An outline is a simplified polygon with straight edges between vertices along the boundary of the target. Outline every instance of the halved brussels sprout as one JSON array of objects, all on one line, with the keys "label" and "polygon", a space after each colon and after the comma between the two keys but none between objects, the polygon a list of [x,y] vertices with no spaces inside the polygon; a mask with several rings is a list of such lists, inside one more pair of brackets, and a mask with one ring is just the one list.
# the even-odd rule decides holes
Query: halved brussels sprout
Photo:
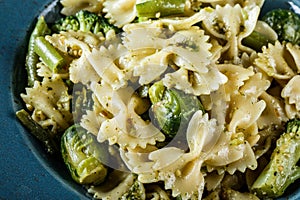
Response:
[{"label": "halved brussels sprout", "polygon": [[92,184],[96,185],[101,183],[104,181],[107,174],[107,167],[102,164],[101,160],[106,156],[102,147],[97,141],[95,136],[89,133],[83,128],[80,125],[76,124],[67,129],[63,135],[61,139],[61,151],[63,159],[69,170],[73,179],[77,182],[81,184]]},{"label": "halved brussels sprout", "polygon": [[186,128],[191,118],[196,111],[201,110],[204,112],[204,109],[202,104],[198,97],[190,94],[186,94],[185,92],[175,89],[169,89],[165,87],[161,81],[160,81],[153,84],[149,89],[149,95],[152,105],[152,110],[154,117],[155,121],[161,129],[164,134],[169,138],[173,138],[178,131]]}]

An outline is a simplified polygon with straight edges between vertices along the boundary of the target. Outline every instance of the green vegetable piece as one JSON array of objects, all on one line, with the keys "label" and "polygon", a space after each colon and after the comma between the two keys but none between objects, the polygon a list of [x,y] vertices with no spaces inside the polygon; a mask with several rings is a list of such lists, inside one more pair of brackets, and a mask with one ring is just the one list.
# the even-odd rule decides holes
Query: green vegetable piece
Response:
[{"label": "green vegetable piece", "polygon": [[86,10],[80,10],[74,15],[69,16],[62,18],[55,22],[53,26],[52,25],[52,30],[57,33],[61,31],[68,31],[70,30],[77,31],[79,30],[85,32],[90,32],[94,34],[101,34],[105,35],[109,30],[114,30],[117,34],[120,30],[118,28],[109,23],[107,19],[94,13],[90,12]]},{"label": "green vegetable piece", "polygon": [[48,153],[54,155],[54,154],[58,154],[59,150],[59,146],[55,140],[54,136],[53,135],[49,130],[45,129],[42,128],[37,122],[33,120],[28,112],[23,109],[21,110],[16,112],[16,115],[17,117],[23,125],[27,128],[29,132],[33,135],[40,141],[43,143]]},{"label": "green vegetable piece", "polygon": [[77,17],[79,24],[79,30],[86,32],[92,32],[92,29],[95,25],[98,20],[98,16],[95,14],[85,10],[82,10],[78,12],[74,15]]},{"label": "green vegetable piece", "polygon": [[152,105],[152,109],[155,120],[160,128],[161,128],[163,133],[169,138],[173,138],[180,129],[185,129],[190,119],[194,113],[198,110],[204,111],[203,107],[201,103],[197,97],[189,94],[185,94],[184,92],[178,90],[172,89],[167,89],[160,80],[159,82],[153,84],[149,89],[149,95]]},{"label": "green vegetable piece", "polygon": [[139,3],[136,4],[137,16],[141,18],[157,18],[172,15],[183,14],[184,12],[185,4],[185,0],[146,0],[146,1]]},{"label": "green vegetable piece", "polygon": [[200,100],[196,96],[189,94],[184,93],[183,91],[173,89],[173,93],[176,95],[180,105],[181,111],[182,121],[184,124],[188,124],[192,116],[196,111],[201,110],[204,114],[205,112],[205,110]]},{"label": "green vegetable piece", "polygon": [[37,70],[36,66],[39,60],[38,55],[34,52],[35,40],[37,37],[46,35],[51,33],[51,31],[48,27],[46,22],[43,16],[39,17],[34,29],[30,36],[26,58],[26,60],[25,64],[27,72],[28,80],[28,86],[31,87],[33,86],[35,80],[38,80],[37,71]]},{"label": "green vegetable piece", "polygon": [[96,24],[93,30],[94,35],[95,34],[99,34],[97,33],[102,32],[105,36],[108,31],[113,30],[116,32],[114,33],[119,33],[120,31],[120,29],[119,29],[113,25],[109,23],[108,19],[99,16],[98,22]]},{"label": "green vegetable piece", "polygon": [[126,193],[122,195],[120,199],[123,200],[142,200],[146,199],[146,195],[144,185],[139,180],[138,182],[137,175],[134,182]]},{"label": "green vegetable piece", "polygon": [[71,30],[78,31],[79,29],[79,23],[76,17],[72,15],[73,16],[68,16],[64,18],[59,19],[52,27],[52,30],[55,32],[66,31]]},{"label": "green vegetable piece", "polygon": [[296,165],[299,160],[300,156],[300,119],[292,119],[287,124],[286,130],[280,137],[277,141],[276,146],[271,156],[270,161],[256,180],[253,184],[251,189],[260,197],[265,198],[265,197],[272,198],[278,197],[282,195],[288,186],[300,177],[300,167]]},{"label": "green vegetable piece", "polygon": [[294,44],[299,44],[300,42],[300,17],[292,11],[283,9],[274,9],[276,10],[272,10],[262,17],[262,20],[266,22],[269,26],[273,28],[274,30],[278,35],[278,38],[280,42],[285,41],[290,42]]},{"label": "green vegetable piece", "polygon": [[65,60],[55,48],[43,37],[37,37],[35,41],[35,44],[34,49],[36,54],[41,57],[42,61],[55,73],[56,73],[60,72],[63,68],[65,64]]},{"label": "green vegetable piece", "polygon": [[230,188],[224,188],[222,192],[222,199],[225,200],[259,200],[259,198],[253,194],[246,192],[242,192],[244,193],[237,191],[236,191]]},{"label": "green vegetable piece", "polygon": [[67,129],[63,135],[61,139],[61,151],[63,159],[69,170],[73,179],[77,182],[81,184],[92,184],[96,185],[101,183],[105,180],[107,173],[107,167],[102,164],[101,161],[107,155],[104,155],[103,150],[101,146],[93,135],[89,133],[79,125],[75,124]]},{"label": "green vegetable piece", "polygon": [[165,135],[170,138],[173,138],[176,134],[179,128],[181,121],[181,113],[180,104],[177,98],[174,93],[170,90],[166,89],[162,83],[163,82],[156,82],[156,83],[152,85],[149,89],[149,96],[152,103],[152,109],[155,119]]},{"label": "green vegetable piece", "polygon": [[255,50],[260,52],[263,46],[267,46],[268,43],[270,43],[274,44],[276,42],[270,39],[266,36],[256,31],[253,31],[250,35],[242,40],[243,45],[247,46]]}]

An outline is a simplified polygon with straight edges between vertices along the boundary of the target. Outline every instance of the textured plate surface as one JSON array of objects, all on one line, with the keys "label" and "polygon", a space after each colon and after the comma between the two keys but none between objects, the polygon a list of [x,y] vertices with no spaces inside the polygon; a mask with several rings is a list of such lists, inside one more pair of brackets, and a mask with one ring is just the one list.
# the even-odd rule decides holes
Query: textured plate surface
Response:
[{"label": "textured plate surface", "polygon": [[20,108],[18,94],[24,87],[24,72],[23,68],[28,37],[36,18],[45,8],[51,0],[0,0],[0,5],[1,9],[0,14],[0,76],[0,125],[0,185],[0,199],[86,199],[85,192],[82,187],[75,184],[71,181],[64,167],[56,162],[43,153],[43,150],[38,142],[26,132],[16,119],[14,114],[16,110]]}]

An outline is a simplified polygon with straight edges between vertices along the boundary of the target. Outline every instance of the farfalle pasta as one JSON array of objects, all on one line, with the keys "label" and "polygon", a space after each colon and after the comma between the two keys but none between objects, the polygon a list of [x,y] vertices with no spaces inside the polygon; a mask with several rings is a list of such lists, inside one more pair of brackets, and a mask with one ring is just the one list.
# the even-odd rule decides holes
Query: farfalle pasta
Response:
[{"label": "farfalle pasta", "polygon": [[44,78],[42,83],[35,82],[33,88],[26,88],[26,94],[22,94],[21,96],[24,101],[29,109],[33,109],[33,118],[45,128],[52,127],[52,132],[57,132],[68,127],[72,122],[72,116],[71,112],[69,108],[71,103],[71,96],[67,93],[67,88],[64,84],[62,78],[59,76],[53,76],[55,77],[47,78],[49,77]]},{"label": "farfalle pasta", "polygon": [[289,64],[292,61],[286,60],[285,56],[286,50],[285,46],[277,41],[274,45],[271,44],[270,43],[268,47],[264,47],[263,49],[263,53],[259,53],[258,55],[258,59],[256,59],[254,64],[259,68],[270,76],[275,78],[278,79],[289,79],[295,75],[294,71],[293,70]]},{"label": "farfalle pasta", "polygon": [[290,80],[289,81],[282,90],[281,95],[285,100],[286,106],[286,111],[289,118],[299,117],[300,104],[299,103],[299,90],[300,76],[298,75],[296,75]]},{"label": "farfalle pasta", "polygon": [[[93,83],[91,87],[95,93],[100,102],[109,112],[113,114],[113,118],[103,121],[99,130],[98,136],[98,140],[101,142],[108,140],[110,144],[117,144],[124,148],[128,146],[131,148],[134,148],[138,146],[144,148],[149,144],[153,145],[158,141],[163,141],[165,137],[159,130],[150,123],[145,122],[135,111],[136,106],[134,102],[132,102],[132,96],[133,92],[130,88],[125,91],[114,91],[110,85],[102,84],[103,86]],[[128,98],[124,98],[125,95]],[[106,104],[109,107],[105,107]],[[106,94],[103,96],[104,92]]]},{"label": "farfalle pasta", "polygon": [[[207,94],[218,89],[220,84],[226,83],[227,78],[217,70],[213,64],[210,65],[210,59],[212,55],[210,51],[211,45],[207,43],[207,37],[205,36],[203,31],[195,27],[193,27],[188,30],[181,30],[170,36],[163,34],[162,24],[157,24],[150,25],[149,29],[144,27],[148,25],[143,23],[140,27],[138,24],[130,25],[125,27],[126,33],[124,45],[133,52],[141,51],[148,48],[147,54],[151,48],[154,54],[142,56],[140,55],[135,57],[142,57],[142,58],[134,69],[134,76],[140,77],[139,82],[141,84],[147,84],[152,82],[163,74],[167,69],[168,64],[172,62],[180,68],[173,73],[167,73],[162,80],[167,87],[174,87],[183,91],[197,95],[203,94]],[[219,83],[210,84],[208,80],[214,80],[214,77],[218,77]],[[135,42],[139,37],[143,37],[143,43],[137,43]],[[188,73],[194,73],[194,80],[189,78]],[[151,73],[146,70],[151,68]],[[188,42],[186,38],[189,38]]]},{"label": "farfalle pasta", "polygon": [[135,19],[136,15],[136,10],[135,8],[136,0],[119,0],[115,1],[113,0],[109,0],[103,2],[104,8],[103,10],[106,14],[107,12],[106,17],[110,19],[112,23],[114,23],[116,26],[121,27],[131,22]]},{"label": "farfalle pasta", "polygon": [[127,81],[130,77],[130,69],[129,71],[129,75],[127,75],[126,69],[122,69],[114,63],[115,61],[119,56],[120,55],[115,55],[110,52],[118,52],[122,54],[123,54],[123,51],[122,46],[115,48],[113,46],[107,47],[109,48],[102,47],[98,50],[94,48],[88,57],[88,60],[91,65],[103,82],[107,82],[106,83],[111,85],[114,89],[117,89],[122,87],[126,85]]},{"label": "farfalle pasta", "polygon": [[[243,9],[238,3],[233,6],[227,4],[223,7],[217,5],[215,9],[210,8],[204,11],[206,17],[203,21],[203,24],[207,31],[215,37],[221,40],[225,40],[226,44],[224,45],[222,50],[225,55],[236,62],[236,61],[241,50],[244,51],[247,49],[242,45],[242,39],[246,37],[254,30],[258,16],[259,12],[259,7],[255,4],[243,7]],[[244,13],[248,13],[245,16]]]},{"label": "farfalle pasta", "polygon": [[[69,127],[81,127],[87,135],[92,135],[101,150],[99,155],[94,147],[75,144],[74,149],[80,149],[81,153],[92,151],[87,160],[94,154],[104,166],[106,176],[99,185],[94,182],[85,185],[89,193],[96,199],[204,199],[212,197],[221,198],[227,192],[243,193],[242,198],[257,198],[250,188],[261,169],[265,166],[276,140],[289,120],[300,117],[300,46],[287,41],[279,41],[277,34],[268,23],[258,20],[264,1],[257,0],[249,1],[235,0],[221,1],[217,0],[177,1],[135,0],[96,0],[72,1],[62,0],[63,14],[70,15],[64,23],[65,29],[44,35],[45,42],[58,57],[51,67],[41,54],[35,66],[38,78],[21,96],[32,119],[45,129],[49,129],[58,135],[70,131]],[[88,30],[78,29],[74,13],[82,9],[89,18],[84,22],[92,27]],[[259,45],[259,50],[249,42],[254,33],[268,38],[267,42]],[[81,171],[88,173],[94,162]],[[102,31],[98,32],[102,23],[106,23]],[[87,177],[91,178],[97,172],[94,172]],[[84,161],[81,168],[89,161]],[[75,157],[80,159],[82,155]]]},{"label": "farfalle pasta", "polygon": [[84,10],[82,9],[88,10],[92,12],[100,12],[102,9],[102,5],[103,1],[101,0],[83,0],[79,1],[75,0],[62,0],[60,1],[63,6],[63,8],[61,12],[66,15],[70,15],[74,14],[80,10]]},{"label": "farfalle pasta", "polygon": [[[134,158],[139,155],[134,152],[123,153],[124,160],[131,170],[139,175],[140,180],[145,183],[150,182],[164,181],[166,189],[172,189],[173,196],[182,195],[182,198],[187,199],[201,198],[204,186],[204,179],[203,175],[199,169],[200,169],[204,160],[203,157],[206,155],[201,152],[205,147],[208,138],[213,135],[214,130],[213,128],[216,124],[215,120],[208,121],[208,115],[202,116],[201,110],[200,112],[195,113],[189,124],[187,131],[187,140],[190,152],[186,153],[182,150],[178,148],[172,147],[160,149],[150,152],[148,158],[151,160],[147,162],[140,159]],[[139,164],[135,161],[141,162]]]},{"label": "farfalle pasta", "polygon": [[[62,32],[59,34],[54,34],[45,38],[54,46],[61,51],[67,54],[71,54],[72,56],[76,57],[70,65],[72,65],[69,70],[69,75],[70,80],[74,83],[78,83],[80,82],[87,85],[89,81],[100,81],[99,77],[88,60],[87,61],[88,54],[91,54],[91,49],[97,46],[101,43],[102,39],[97,36],[93,35],[94,34],[80,32],[80,33],[72,31]],[[90,78],[89,79],[85,79],[87,73]],[[83,74],[82,71],[86,71],[86,74]]]}]

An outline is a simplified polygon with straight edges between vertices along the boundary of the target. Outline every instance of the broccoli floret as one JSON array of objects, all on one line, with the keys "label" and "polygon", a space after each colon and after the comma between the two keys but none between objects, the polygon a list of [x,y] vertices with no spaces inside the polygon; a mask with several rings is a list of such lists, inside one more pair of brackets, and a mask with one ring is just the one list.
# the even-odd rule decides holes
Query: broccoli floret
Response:
[{"label": "broccoli floret", "polygon": [[134,182],[126,193],[121,196],[120,200],[142,200],[146,198],[144,185],[139,181],[138,182],[137,176]]},{"label": "broccoli floret", "polygon": [[300,42],[300,18],[297,14],[292,11],[283,9],[275,9],[265,14],[262,18],[262,20],[266,22],[269,26],[273,28],[274,30],[278,35],[278,38],[280,42],[285,41],[290,42],[294,44],[299,44]]},{"label": "broccoli floret", "polygon": [[108,31],[113,30],[116,32],[114,33],[119,33],[120,31],[120,29],[115,26],[114,26],[108,22],[108,20],[106,18],[100,17],[94,29],[94,33],[97,32],[101,31],[102,33],[106,34]]},{"label": "broccoli floret", "polygon": [[91,32],[95,34],[99,34],[99,33],[104,35],[110,30],[114,30],[117,34],[119,31],[119,29],[113,25],[108,22],[108,20],[94,13],[85,10],[81,10],[74,15],[68,16],[64,18],[59,19],[52,27],[52,30],[55,32],[66,31],[70,30],[77,31],[79,30],[85,32]]},{"label": "broccoli floret", "polygon": [[54,32],[65,31],[72,30],[76,31],[79,30],[79,23],[76,17],[74,16],[67,16],[67,17],[59,19],[52,27],[52,29]]},{"label": "broccoli floret", "polygon": [[300,178],[300,167],[296,165],[300,157],[300,119],[293,119],[288,122],[286,126],[286,130],[280,137],[277,141],[275,149],[271,156],[270,161],[256,180],[253,184],[251,189],[255,193],[260,197],[265,198],[265,197],[272,198],[281,196],[284,192],[287,187],[297,179]]},{"label": "broccoli floret", "polygon": [[95,26],[99,19],[98,15],[95,14],[88,11],[82,10],[81,10],[74,15],[77,17],[79,24],[79,30],[83,31],[84,32],[93,32],[93,30]]}]

